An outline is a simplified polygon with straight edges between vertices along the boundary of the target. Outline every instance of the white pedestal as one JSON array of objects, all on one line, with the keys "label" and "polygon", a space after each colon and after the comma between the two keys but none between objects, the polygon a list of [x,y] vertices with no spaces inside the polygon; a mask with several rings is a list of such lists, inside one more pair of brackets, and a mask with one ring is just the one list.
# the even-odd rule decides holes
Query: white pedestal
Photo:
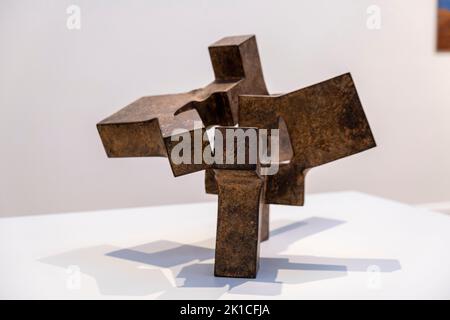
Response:
[{"label": "white pedestal", "polygon": [[258,276],[255,280],[220,278],[213,277],[214,249],[217,208],[216,203],[209,203],[36,216],[0,219],[0,298],[40,298],[77,299],[81,298],[240,299],[332,299],[450,298],[450,216],[355,192],[307,195],[305,207],[271,206],[271,239],[261,245],[261,264]]}]

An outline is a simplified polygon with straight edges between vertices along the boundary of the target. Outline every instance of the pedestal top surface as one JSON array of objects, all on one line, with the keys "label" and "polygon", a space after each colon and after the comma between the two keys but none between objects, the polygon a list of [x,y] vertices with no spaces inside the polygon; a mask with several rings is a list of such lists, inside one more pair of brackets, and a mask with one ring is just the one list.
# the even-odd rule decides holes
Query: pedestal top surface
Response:
[{"label": "pedestal top surface", "polygon": [[141,299],[331,299],[450,298],[450,216],[356,192],[307,195],[304,207],[271,206],[271,239],[261,244],[261,263],[257,279],[214,278],[213,273],[217,204],[213,202],[208,203],[33,216],[8,218],[0,218],[0,298],[47,298],[70,299],[97,298],[104,299],[128,298]]}]

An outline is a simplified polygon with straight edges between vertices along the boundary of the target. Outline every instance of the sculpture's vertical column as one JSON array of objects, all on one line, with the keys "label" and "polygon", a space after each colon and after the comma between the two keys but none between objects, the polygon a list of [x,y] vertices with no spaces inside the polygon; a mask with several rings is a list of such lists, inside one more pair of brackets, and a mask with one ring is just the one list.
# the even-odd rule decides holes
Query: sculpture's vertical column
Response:
[{"label": "sculpture's vertical column", "polygon": [[[265,203],[265,201],[261,203],[261,220],[260,225],[261,223],[260,241],[265,241],[269,239],[270,229],[269,230],[270,224],[270,205]],[[265,194],[265,189],[263,192],[264,196]]]},{"label": "sculpture's vertical column", "polygon": [[215,175],[219,194],[217,234],[215,256],[215,276],[232,277],[255,278],[259,267],[259,249],[261,225],[261,210],[263,205],[263,195],[264,179],[258,175],[255,171],[239,170],[216,170]]},{"label": "sculpture's vertical column", "polygon": [[[269,239],[270,229],[270,205],[264,202],[265,203],[261,203],[261,241],[265,241]],[[214,172],[213,168],[208,170],[206,170],[205,179],[206,192],[210,194],[218,194],[217,185],[215,178]],[[266,192],[265,191],[267,187],[267,183],[265,183],[263,193],[265,196]]]}]

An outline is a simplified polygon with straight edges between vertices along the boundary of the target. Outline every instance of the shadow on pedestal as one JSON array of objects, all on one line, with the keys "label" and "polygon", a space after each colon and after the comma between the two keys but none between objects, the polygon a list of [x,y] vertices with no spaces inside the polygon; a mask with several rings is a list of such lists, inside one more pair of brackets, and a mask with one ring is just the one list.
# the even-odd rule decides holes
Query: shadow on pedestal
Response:
[{"label": "shadow on pedestal", "polygon": [[219,299],[224,293],[235,294],[276,296],[280,294],[284,284],[298,284],[347,276],[347,272],[366,272],[374,265],[379,272],[393,272],[401,269],[399,261],[390,259],[369,259],[287,255],[279,254],[295,242],[304,238],[341,225],[344,221],[314,217],[300,221],[274,221],[274,225],[280,226],[270,233],[271,240],[261,244],[261,264],[257,279],[222,278],[214,276],[214,238],[191,244],[183,244],[163,240],[123,249],[106,245],[80,249],[41,259],[41,262],[66,268],[71,265],[77,265],[82,273],[94,277],[100,292],[105,295],[142,296],[159,293],[158,298],[165,299]]}]

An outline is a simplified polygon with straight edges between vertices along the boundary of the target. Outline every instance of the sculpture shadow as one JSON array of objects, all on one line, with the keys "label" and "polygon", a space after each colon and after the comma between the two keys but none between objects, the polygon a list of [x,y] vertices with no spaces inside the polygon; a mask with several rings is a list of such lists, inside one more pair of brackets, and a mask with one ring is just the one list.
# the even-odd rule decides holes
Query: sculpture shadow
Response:
[{"label": "sculpture shadow", "polygon": [[278,226],[270,234],[271,240],[261,244],[261,256],[260,269],[256,279],[223,278],[213,276],[214,238],[190,244],[182,244],[164,240],[156,241],[134,247],[121,249],[113,246],[100,246],[81,249],[42,259],[40,261],[66,268],[71,265],[77,265],[83,273],[95,277],[100,293],[107,295],[143,296],[153,294],[162,299],[218,299],[225,293],[234,294],[275,296],[281,293],[283,284],[298,284],[347,276],[347,271],[366,272],[370,266],[376,266],[380,272],[391,272],[401,269],[400,264],[397,260],[383,259],[345,259],[329,257],[283,255],[279,254],[295,242],[304,238],[341,225],[344,221],[314,217],[299,221],[274,221],[273,225]]}]

